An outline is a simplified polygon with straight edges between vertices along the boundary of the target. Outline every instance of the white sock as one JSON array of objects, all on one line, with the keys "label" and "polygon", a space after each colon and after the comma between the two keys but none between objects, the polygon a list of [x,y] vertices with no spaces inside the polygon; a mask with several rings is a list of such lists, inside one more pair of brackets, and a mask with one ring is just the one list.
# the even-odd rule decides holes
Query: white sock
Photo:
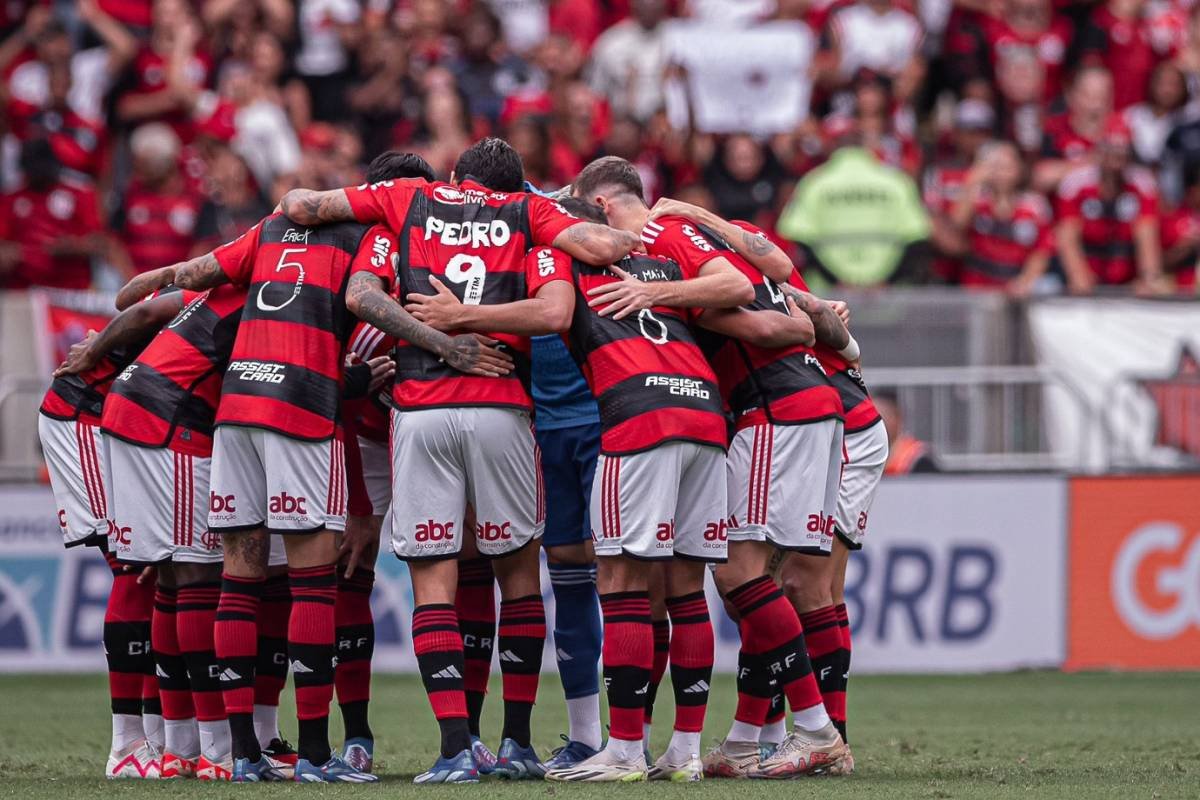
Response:
[{"label": "white sock", "polygon": [[676,730],[672,732],[672,736],[666,752],[668,763],[679,764],[693,757],[698,757],[701,743],[701,732],[684,732]]},{"label": "white sock", "polygon": [[726,741],[739,742],[749,742],[756,743],[760,741],[763,729],[762,727],[753,725],[739,721],[735,719],[726,738]]},{"label": "white sock", "polygon": [[809,732],[817,732],[829,725],[831,721],[823,704],[818,704],[794,713],[794,727]]},{"label": "white sock", "polygon": [[194,760],[200,754],[201,748],[197,723],[194,717],[182,720],[165,720],[164,727],[164,750],[185,759]]},{"label": "white sock", "polygon": [[141,715],[119,714],[112,714],[112,740],[111,749],[113,753],[122,753],[135,743],[145,739],[145,734]]},{"label": "white sock", "polygon": [[278,729],[278,706],[254,704],[253,721],[255,732],[261,747],[266,747],[274,738],[282,738]]},{"label": "white sock", "polygon": [[165,737],[164,726],[164,719],[161,715],[155,714],[142,714],[142,722],[144,734],[147,741],[159,750],[163,750]]},{"label": "white sock", "polygon": [[570,698],[566,700],[569,721],[568,732],[568,739],[585,744],[594,749],[599,749],[602,741],[602,730],[600,717],[599,694],[576,698]]},{"label": "white sock", "polygon": [[627,762],[636,760],[643,754],[643,747],[642,740],[623,740],[610,736],[605,749],[612,754],[619,761]]},{"label": "white sock", "polygon": [[202,721],[198,722],[200,751],[203,756],[214,763],[218,763],[229,759],[231,754],[231,735],[228,720],[218,720],[216,721]]},{"label": "white sock", "polygon": [[775,745],[781,743],[786,733],[786,717],[781,717],[773,722],[769,722],[764,725],[758,738],[759,743]]}]

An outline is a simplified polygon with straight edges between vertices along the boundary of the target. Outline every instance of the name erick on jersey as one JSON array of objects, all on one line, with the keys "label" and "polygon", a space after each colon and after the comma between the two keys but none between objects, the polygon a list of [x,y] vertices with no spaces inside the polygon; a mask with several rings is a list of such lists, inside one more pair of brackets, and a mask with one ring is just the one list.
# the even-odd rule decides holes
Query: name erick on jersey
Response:
[{"label": "name erick on jersey", "polygon": [[[647,450],[671,441],[685,441],[725,448],[728,437],[717,378],[689,330],[690,314],[686,309],[655,307],[619,320],[602,316],[587,304],[589,290],[621,279],[608,269],[574,262],[572,266],[576,291],[576,306],[567,342],[598,402],[601,424],[601,451],[607,455],[622,455]],[[645,281],[681,280],[693,276],[672,260],[638,255],[620,261],[619,267]]]},{"label": "name erick on jersey", "polygon": [[201,294],[185,293],[185,300],[194,295],[177,316],[162,329],[134,362],[123,370],[115,381],[105,403],[101,423],[103,432],[135,445],[152,448],[168,447],[176,452],[203,457],[211,456],[213,428],[224,374],[230,359],[246,296],[245,288],[226,283]]},{"label": "name erick on jersey", "polygon": [[[158,331],[154,331],[142,339],[123,347],[114,348],[93,367],[79,374],[67,375],[55,378],[43,399],[39,412],[49,417],[64,420],[82,420],[93,425],[99,425],[106,398],[116,377],[131,363],[153,339]],[[171,285],[150,296],[155,297],[182,291]],[[196,297],[196,292],[183,294],[184,304]]]},{"label": "name erick on jersey", "polygon": [[[458,186],[413,179],[383,182],[345,190],[357,219],[363,222],[383,222],[400,233],[400,267],[398,279],[402,297],[412,293],[435,294],[428,277],[435,276],[465,304],[502,304],[526,299],[551,280],[570,280],[569,272],[557,273],[556,260],[530,261],[526,257],[532,248],[549,246],[560,233],[580,221],[553,201],[533,194],[493,192],[469,179]],[[395,352],[396,374],[392,400],[399,409],[475,406],[513,407],[531,411],[529,338],[495,333],[491,336],[507,346],[517,366],[511,374],[500,378],[475,377],[458,372],[427,351],[400,342]]]},{"label": "name erick on jersey", "polygon": [[345,306],[345,292],[350,275],[361,270],[377,276],[389,291],[394,283],[398,253],[396,237],[382,226],[341,223],[310,228],[296,224],[281,214],[272,214],[235,241],[214,250],[214,257],[232,284],[247,289],[246,302],[223,384],[216,422],[271,430],[293,438],[319,442],[333,437],[340,410],[346,341],[355,320]]},{"label": "name erick on jersey", "polygon": [[[812,349],[802,346],[767,348],[706,332],[700,339],[719,378],[723,397],[734,415],[739,429],[766,422],[773,424],[802,424],[841,416],[841,401]],[[747,277],[755,288],[755,300],[743,307],[750,312],[772,310],[788,314],[788,307],[780,289],[729,247],[715,232],[679,217],[664,217],[647,224],[641,235],[649,252],[690,261],[697,274],[702,265],[717,257],[724,257]],[[761,230],[740,221],[739,226],[754,234],[762,234]]]}]

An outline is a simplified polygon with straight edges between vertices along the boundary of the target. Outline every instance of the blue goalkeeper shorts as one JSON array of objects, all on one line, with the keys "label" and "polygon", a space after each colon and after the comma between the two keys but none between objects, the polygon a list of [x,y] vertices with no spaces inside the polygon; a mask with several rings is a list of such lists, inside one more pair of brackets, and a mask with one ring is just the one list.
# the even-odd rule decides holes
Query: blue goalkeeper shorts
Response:
[{"label": "blue goalkeeper shorts", "polygon": [[536,436],[541,452],[541,461],[546,501],[546,522],[542,541],[544,547],[567,545],[588,541],[591,537],[590,516],[589,512],[592,483],[600,446],[601,431],[598,423],[544,430],[537,429]]}]

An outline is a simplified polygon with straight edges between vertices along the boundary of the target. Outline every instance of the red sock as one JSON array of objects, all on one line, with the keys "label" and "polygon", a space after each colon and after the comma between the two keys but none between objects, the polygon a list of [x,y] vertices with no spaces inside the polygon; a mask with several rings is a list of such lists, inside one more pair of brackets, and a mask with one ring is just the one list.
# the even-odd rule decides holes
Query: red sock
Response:
[{"label": "red sock", "polygon": [[845,693],[842,681],[843,641],[835,607],[831,605],[802,614],[800,618],[805,632],[805,639],[815,678],[828,714],[835,723],[845,718]]},{"label": "red sock", "polygon": [[602,653],[604,680],[607,689],[610,712],[610,736],[619,740],[636,741],[642,738],[646,702],[640,691],[650,683],[654,644],[648,592],[620,592],[600,595],[604,631]]},{"label": "red sock", "polygon": [[338,577],[335,622],[337,637],[337,664],[335,672],[336,692],[339,704],[367,701],[370,697],[371,665],[374,643],[374,623],[370,602],[370,597],[375,577],[374,571],[357,568],[351,578]]},{"label": "red sock", "polygon": [[671,621],[670,652],[670,666],[676,708],[674,730],[684,732],[702,732],[710,688],[714,655],[714,636],[704,591],[675,598],[668,598],[666,602]]},{"label": "red sock", "polygon": [[255,697],[254,685],[258,646],[256,618],[260,608],[260,598],[265,582],[262,578],[241,578],[225,574],[223,578],[214,628],[214,646],[221,672],[220,679],[225,710],[230,715],[237,714],[252,715]]},{"label": "red sock", "polygon": [[505,601],[501,604],[498,639],[503,686],[504,718],[502,738],[510,738],[523,748],[530,745],[530,717],[536,698],[546,633],[546,622],[542,595],[537,594]]},{"label": "red sock", "polygon": [[286,683],[289,669],[288,652],[288,632],[292,606],[291,588],[286,573],[268,577],[263,585],[262,599],[257,621],[258,643],[253,703],[257,705],[279,706],[279,698]]},{"label": "red sock", "polygon": [[839,730],[844,740],[848,743],[847,728],[847,706],[845,700],[848,696],[848,682],[850,670],[852,647],[851,627],[848,618],[847,606],[843,603],[835,606],[835,611],[842,637],[842,660],[839,666],[840,680],[840,687],[843,697],[843,704],[841,708],[841,719],[834,718],[834,724]]},{"label": "red sock", "polygon": [[177,589],[159,586],[155,592],[153,614],[151,622],[152,651],[154,656],[156,680],[163,716],[165,720],[186,720],[195,717],[186,665],[182,657],[177,631]]},{"label": "red sock", "polygon": [[414,652],[429,701],[440,728],[442,756],[452,756],[471,746],[467,721],[468,713],[462,677],[464,671],[463,644],[453,604],[428,604],[414,608],[412,630]]},{"label": "red sock", "polygon": [[458,580],[455,598],[455,610],[463,643],[464,665],[463,682],[468,712],[468,724],[472,734],[478,736],[482,708],[488,685],[496,634],[496,612],[493,568],[489,559],[479,558],[459,562],[458,567]]},{"label": "red sock", "polygon": [[743,649],[760,660],[768,675],[776,681],[794,711],[800,711],[822,703],[821,693],[813,675],[805,644],[803,629],[793,606],[789,603],[773,580],[767,576],[761,576],[729,591],[728,598],[738,611]]},{"label": "red sock", "polygon": [[335,611],[337,593],[336,568],[331,564],[316,567],[289,569],[288,577],[292,596],[287,638],[295,692],[299,733],[297,750],[300,756],[314,764],[323,764],[330,758],[328,720],[334,689]]},{"label": "red sock", "polygon": [[113,582],[105,612],[103,637],[109,673],[109,680],[112,714],[138,715],[142,713],[143,684],[147,670],[153,672],[150,655],[150,622],[154,590],[154,586],[137,584],[138,572],[126,572],[112,554],[106,553],[106,557],[113,575]]},{"label": "red sock", "polygon": [[196,718],[200,721],[217,721],[225,718],[225,714],[214,643],[214,629],[221,586],[214,582],[181,587],[178,591],[176,625],[180,651],[188,670]]},{"label": "red sock", "polygon": [[651,724],[658,690],[670,662],[671,622],[667,619],[652,619],[653,635],[653,654],[649,687],[645,697],[644,724]]}]

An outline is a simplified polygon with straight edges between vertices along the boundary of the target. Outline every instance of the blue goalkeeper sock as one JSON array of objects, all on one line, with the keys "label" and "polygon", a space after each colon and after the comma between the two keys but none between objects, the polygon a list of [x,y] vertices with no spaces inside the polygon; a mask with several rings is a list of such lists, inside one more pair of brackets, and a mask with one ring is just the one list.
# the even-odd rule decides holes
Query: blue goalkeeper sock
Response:
[{"label": "blue goalkeeper sock", "polygon": [[599,714],[599,659],[601,654],[602,630],[598,595],[596,589],[596,565],[565,565],[549,564],[549,572],[556,605],[554,631],[556,659],[567,702],[570,728],[568,737],[597,749],[600,745],[601,729]]}]

